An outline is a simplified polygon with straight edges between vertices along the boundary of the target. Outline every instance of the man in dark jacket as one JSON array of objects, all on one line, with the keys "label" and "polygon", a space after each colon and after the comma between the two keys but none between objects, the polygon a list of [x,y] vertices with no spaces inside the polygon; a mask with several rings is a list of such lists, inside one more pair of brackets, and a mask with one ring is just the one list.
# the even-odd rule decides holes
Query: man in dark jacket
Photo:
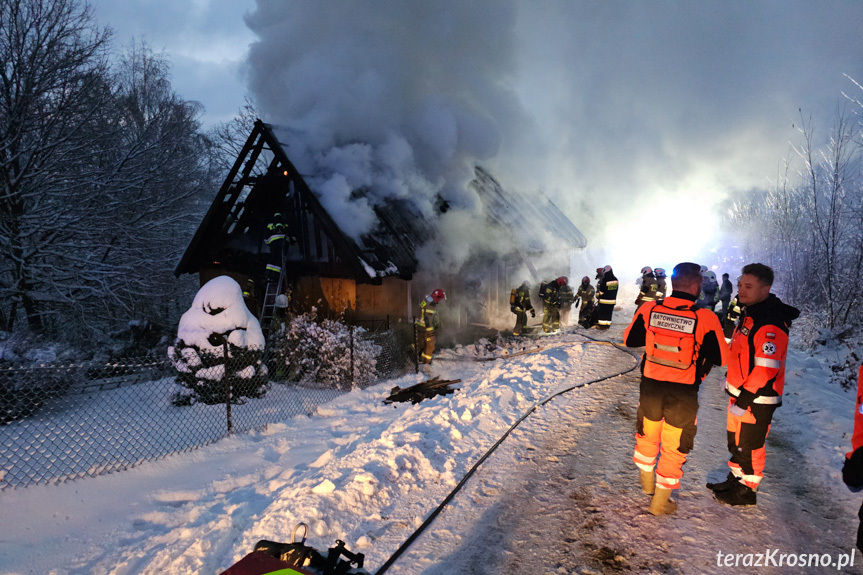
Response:
[{"label": "man in dark jacket", "polygon": [[519,336],[527,321],[527,313],[531,313],[531,317],[535,317],[536,313],[531,301],[530,294],[530,282],[524,281],[519,287],[512,290],[510,304],[512,313],[516,314],[516,323],[513,332],[513,336]]},{"label": "man in dark jacket", "polygon": [[755,263],[744,266],[738,285],[738,301],[744,306],[742,315],[732,336],[726,381],[726,392],[729,396],[727,415],[727,441],[730,454],[728,478],[724,482],[707,484],[718,501],[734,506],[756,505],[756,492],[762,479],[765,461],[765,442],[774,412],[781,404],[784,387],[785,365],[791,322],[799,316],[799,310],[782,302],[770,291],[774,278],[773,269],[763,264]]},{"label": "man in dark jacket", "polygon": [[722,282],[719,289],[718,297],[722,307],[719,314],[720,321],[724,322],[728,312],[733,292],[733,286],[730,281],[728,273],[722,273]]}]

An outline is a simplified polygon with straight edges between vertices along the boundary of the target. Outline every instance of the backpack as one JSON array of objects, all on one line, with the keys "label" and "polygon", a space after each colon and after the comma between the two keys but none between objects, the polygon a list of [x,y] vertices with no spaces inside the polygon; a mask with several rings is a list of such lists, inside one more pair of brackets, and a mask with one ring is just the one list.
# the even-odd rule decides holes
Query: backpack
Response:
[{"label": "backpack", "polygon": [[697,379],[695,360],[698,353],[698,346],[696,338],[697,316],[693,305],[680,308],[673,308],[658,304],[649,311],[644,358],[644,375],[652,379],[687,384],[695,384]]}]

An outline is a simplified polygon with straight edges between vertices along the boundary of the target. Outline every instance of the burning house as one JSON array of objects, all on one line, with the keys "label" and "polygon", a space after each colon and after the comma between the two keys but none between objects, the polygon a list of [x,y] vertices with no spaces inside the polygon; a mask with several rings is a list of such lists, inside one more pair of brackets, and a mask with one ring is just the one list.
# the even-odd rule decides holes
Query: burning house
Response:
[{"label": "burning house", "polygon": [[[480,202],[460,227],[474,227],[483,240],[472,246],[459,269],[445,269],[436,239],[442,232],[439,223],[458,209],[439,197],[429,212],[418,209],[409,195],[371,203],[376,221],[371,230],[353,236],[337,223],[331,202],[328,210],[309,173],[301,173],[289,158],[286,129],[258,120],[174,272],[177,276],[198,273],[201,285],[218,275],[230,275],[245,288],[249,309],[266,323],[279,294],[289,295],[292,312],[301,312],[315,306],[322,315],[343,315],[347,321],[373,329],[392,323],[412,321],[419,300],[436,287],[446,290],[448,300],[438,309],[446,325],[503,327],[511,322],[508,300],[510,289],[528,278],[537,287],[540,279],[569,274],[572,253],[585,249],[586,240],[579,230],[552,202],[542,196],[528,198],[504,188],[484,169],[477,167],[469,186]],[[286,239],[278,255],[268,242],[276,219],[284,223]],[[350,199],[362,200],[367,190],[356,189]],[[272,271],[281,268],[278,278]]]}]

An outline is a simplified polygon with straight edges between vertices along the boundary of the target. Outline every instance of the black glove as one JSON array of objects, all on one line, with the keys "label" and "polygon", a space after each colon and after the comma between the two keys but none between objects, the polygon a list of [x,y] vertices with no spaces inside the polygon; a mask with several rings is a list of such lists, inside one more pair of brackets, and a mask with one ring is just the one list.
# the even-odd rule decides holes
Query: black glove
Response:
[{"label": "black glove", "polygon": [[531,309],[530,312],[532,318],[535,318],[536,314],[535,309]]},{"label": "black glove", "polygon": [[863,487],[863,448],[858,448],[852,454],[850,458],[846,458],[842,469],[843,481],[852,491],[860,491]]}]

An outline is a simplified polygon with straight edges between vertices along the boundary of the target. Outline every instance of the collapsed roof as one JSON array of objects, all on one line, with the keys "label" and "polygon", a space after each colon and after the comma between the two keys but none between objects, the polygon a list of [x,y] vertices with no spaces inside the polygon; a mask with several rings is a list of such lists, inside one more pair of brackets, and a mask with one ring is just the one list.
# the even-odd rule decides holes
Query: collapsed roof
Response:
[{"label": "collapsed roof", "polygon": [[[196,273],[205,267],[222,266],[253,275],[261,273],[268,255],[265,250],[266,226],[276,212],[288,215],[291,232],[297,239],[297,249],[287,262],[294,274],[352,278],[361,283],[380,283],[381,278],[391,276],[409,280],[418,268],[417,253],[423,242],[435,236],[436,218],[422,215],[407,198],[393,198],[373,206],[377,222],[373,230],[354,238],[343,231],[307,182],[287,156],[286,129],[257,120],[245,144],[175,270],[175,274]],[[530,266],[528,255],[553,251],[582,249],[586,246],[586,239],[572,222],[547,198],[525,196],[504,188],[484,169],[477,167],[470,186],[481,200],[485,224],[497,229],[511,244],[511,248]],[[442,201],[437,209],[442,213],[448,206]]]}]

